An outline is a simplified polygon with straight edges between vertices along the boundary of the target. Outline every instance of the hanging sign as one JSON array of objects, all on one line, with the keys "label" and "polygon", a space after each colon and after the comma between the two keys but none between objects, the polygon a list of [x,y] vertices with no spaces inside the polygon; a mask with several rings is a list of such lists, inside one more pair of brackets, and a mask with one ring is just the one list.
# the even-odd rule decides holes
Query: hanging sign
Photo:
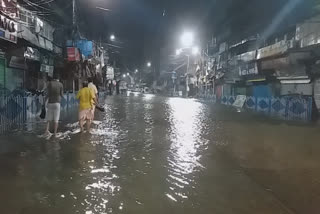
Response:
[{"label": "hanging sign", "polygon": [[17,43],[17,22],[14,21],[2,15],[0,15],[0,38],[1,38],[8,41],[15,43]]},{"label": "hanging sign", "polygon": [[67,50],[68,61],[80,61],[80,56],[79,49],[74,47],[68,47]]},{"label": "hanging sign", "polygon": [[0,11],[4,14],[12,18],[16,18],[18,13],[17,4],[17,0],[0,0]]}]

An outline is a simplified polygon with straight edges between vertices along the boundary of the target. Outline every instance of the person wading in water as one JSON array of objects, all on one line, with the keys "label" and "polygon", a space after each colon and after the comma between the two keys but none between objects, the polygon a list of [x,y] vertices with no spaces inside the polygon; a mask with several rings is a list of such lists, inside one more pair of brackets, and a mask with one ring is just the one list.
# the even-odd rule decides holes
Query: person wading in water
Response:
[{"label": "person wading in water", "polygon": [[46,101],[48,101],[47,107],[47,111],[46,115],[47,125],[46,130],[44,136],[48,138],[49,138],[53,135],[50,132],[50,123],[54,123],[54,137],[56,137],[58,128],[58,125],[60,117],[60,113],[61,105],[60,107],[61,99],[63,96],[63,87],[62,83],[60,83],[58,79],[59,79],[57,72],[55,72],[53,78],[53,80],[48,83],[47,88],[47,94]]},{"label": "person wading in water", "polygon": [[93,118],[93,110],[95,103],[95,95],[93,91],[89,88],[88,87],[88,83],[89,82],[85,81],[83,83],[83,88],[79,91],[77,95],[77,100],[78,98],[80,102],[79,107],[79,123],[81,130],[81,132],[84,132],[84,124],[86,121],[86,126],[88,133],[90,130],[91,125]]}]

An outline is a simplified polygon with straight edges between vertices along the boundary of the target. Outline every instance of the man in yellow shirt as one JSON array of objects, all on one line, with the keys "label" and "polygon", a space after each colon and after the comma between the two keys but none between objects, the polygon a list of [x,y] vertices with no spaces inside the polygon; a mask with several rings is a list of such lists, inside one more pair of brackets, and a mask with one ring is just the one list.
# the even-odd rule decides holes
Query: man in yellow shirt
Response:
[{"label": "man in yellow shirt", "polygon": [[[96,86],[94,85],[93,80],[92,78],[88,78],[88,88],[92,90],[94,93],[95,97],[96,98],[92,100],[93,103],[98,104],[98,91]],[[97,106],[93,105],[92,111],[93,117],[94,119],[95,111],[95,107]]]},{"label": "man in yellow shirt", "polygon": [[84,130],[83,126],[85,121],[86,121],[87,132],[88,131],[90,131],[91,124],[93,119],[93,114],[92,110],[94,106],[95,103],[91,101],[95,100],[95,96],[94,92],[90,89],[88,87],[88,82],[84,81],[86,82],[83,82],[83,88],[79,91],[77,95],[77,100],[78,98],[80,102],[79,107],[79,123],[81,130],[82,133]]}]

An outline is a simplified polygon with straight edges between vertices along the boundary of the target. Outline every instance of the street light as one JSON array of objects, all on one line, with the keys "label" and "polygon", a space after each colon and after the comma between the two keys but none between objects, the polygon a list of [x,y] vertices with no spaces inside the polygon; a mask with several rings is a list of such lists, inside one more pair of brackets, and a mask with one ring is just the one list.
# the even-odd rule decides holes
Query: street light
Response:
[{"label": "street light", "polygon": [[193,44],[194,40],[194,34],[191,32],[184,32],[181,37],[181,42],[184,47],[189,47]]},{"label": "street light", "polygon": [[126,74],[123,74],[123,78],[126,78]]},{"label": "street light", "polygon": [[148,62],[147,65],[147,67],[151,67],[152,63],[151,65],[151,62]]},{"label": "street light", "polygon": [[138,73],[138,69],[135,69],[135,73]]},{"label": "street light", "polygon": [[115,40],[115,35],[112,34],[110,37],[110,40],[113,41]]},{"label": "street light", "polygon": [[130,76],[130,73],[127,73],[127,76]]},{"label": "street light", "polygon": [[200,51],[199,47],[195,46],[192,48],[192,53],[194,56],[198,55]]}]

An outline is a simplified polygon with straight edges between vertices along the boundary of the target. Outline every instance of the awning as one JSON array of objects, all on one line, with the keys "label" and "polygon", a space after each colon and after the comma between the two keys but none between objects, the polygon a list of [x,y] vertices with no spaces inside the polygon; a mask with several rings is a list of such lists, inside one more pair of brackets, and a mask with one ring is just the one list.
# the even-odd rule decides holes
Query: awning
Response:
[{"label": "awning", "polygon": [[43,37],[39,36],[38,38],[40,46],[41,47],[45,49],[46,47],[45,43],[45,39]]},{"label": "awning", "polygon": [[20,25],[21,30],[19,31],[18,36],[20,38],[24,39],[37,46],[39,46],[39,42],[37,36],[30,31],[26,26],[22,25]]},{"label": "awning", "polygon": [[298,80],[301,79],[299,80],[304,79],[309,79],[309,77],[307,76],[284,76],[280,77],[277,77],[278,80]]},{"label": "awning", "polygon": [[283,84],[307,84],[311,83],[311,79],[302,79],[298,80],[282,80],[280,81],[282,85]]},{"label": "awning", "polygon": [[46,39],[45,42],[45,46],[47,50],[53,51],[53,46],[52,42]]},{"label": "awning", "polygon": [[261,82],[266,81],[266,78],[259,78],[255,79],[247,80],[247,82]]}]

